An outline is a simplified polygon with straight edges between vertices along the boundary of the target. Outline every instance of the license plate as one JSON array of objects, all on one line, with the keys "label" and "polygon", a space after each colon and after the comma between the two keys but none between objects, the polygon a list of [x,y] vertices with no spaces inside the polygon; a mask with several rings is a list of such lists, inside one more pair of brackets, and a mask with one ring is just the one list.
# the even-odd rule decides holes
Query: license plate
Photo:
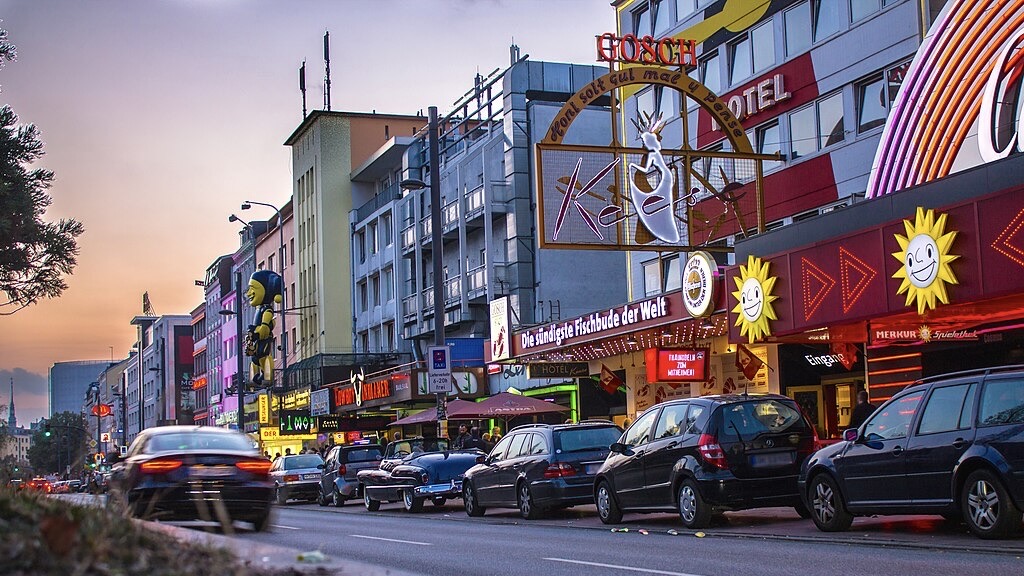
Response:
[{"label": "license plate", "polygon": [[770,467],[791,465],[793,462],[793,454],[788,452],[784,453],[777,453],[753,455],[750,458],[751,465],[757,467]]},{"label": "license plate", "polygon": [[600,464],[588,464],[585,468],[586,474],[591,475],[596,474],[600,467]]},{"label": "license plate", "polygon": [[304,474],[300,477],[304,480],[309,480],[316,479],[320,478],[321,474],[311,473],[306,473],[308,474]]},{"label": "license plate", "polygon": [[234,470],[230,467],[222,466],[200,466],[198,467],[193,467],[189,470],[191,476],[203,478],[232,476]]}]

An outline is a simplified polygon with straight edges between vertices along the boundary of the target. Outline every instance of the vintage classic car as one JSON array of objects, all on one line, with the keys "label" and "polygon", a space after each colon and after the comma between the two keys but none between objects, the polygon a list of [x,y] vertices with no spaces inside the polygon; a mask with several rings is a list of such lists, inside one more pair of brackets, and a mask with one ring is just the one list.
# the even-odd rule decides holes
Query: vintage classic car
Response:
[{"label": "vintage classic car", "polygon": [[471,467],[483,459],[485,454],[478,449],[460,450],[449,450],[449,441],[443,438],[410,438],[389,443],[378,468],[358,471],[357,477],[367,510],[378,511],[381,502],[402,501],[406,510],[410,512],[418,512],[426,499],[436,506],[444,505],[448,498],[461,497],[463,474]]}]

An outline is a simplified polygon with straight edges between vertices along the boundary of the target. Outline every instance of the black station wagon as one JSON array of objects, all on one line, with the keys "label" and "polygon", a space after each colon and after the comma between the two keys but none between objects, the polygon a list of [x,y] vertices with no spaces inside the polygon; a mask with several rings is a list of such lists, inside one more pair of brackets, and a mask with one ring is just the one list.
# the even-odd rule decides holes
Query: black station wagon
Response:
[{"label": "black station wagon", "polygon": [[855,516],[894,514],[935,514],[966,522],[971,532],[982,538],[1007,537],[1021,530],[1024,501],[1024,365],[968,371],[928,378],[900,392],[878,408],[859,429],[845,430],[843,442],[822,449],[809,459],[801,471],[801,489],[817,527],[825,532],[847,530]]},{"label": "black station wagon", "polygon": [[774,506],[792,506],[806,518],[807,512],[801,501],[796,479],[801,464],[816,448],[817,438],[813,428],[793,399],[772,394],[710,396],[666,402],[645,411],[611,448],[610,454],[598,472],[594,486],[594,496],[601,520],[607,524],[620,523],[624,511],[650,512],[677,510],[685,526],[692,529],[707,526],[713,514],[725,511]]}]

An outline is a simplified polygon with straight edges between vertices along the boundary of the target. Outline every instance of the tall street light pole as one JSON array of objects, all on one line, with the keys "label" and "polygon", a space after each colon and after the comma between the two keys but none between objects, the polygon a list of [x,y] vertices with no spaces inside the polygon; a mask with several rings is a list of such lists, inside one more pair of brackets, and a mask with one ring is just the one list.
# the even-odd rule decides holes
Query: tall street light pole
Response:
[{"label": "tall street light pole", "polygon": [[[442,253],[443,248],[442,239],[443,232],[439,167],[439,135],[438,112],[436,105],[428,108],[428,130],[429,142],[428,159],[430,171],[431,225],[431,243],[433,255],[432,267],[434,280],[433,287],[434,313],[434,346],[445,346],[445,307]],[[438,423],[438,437],[444,437],[444,423],[446,419],[445,402],[445,393],[439,391],[436,396]],[[399,185],[407,189],[422,189],[426,184],[420,180],[405,180]]]},{"label": "tall street light pole", "polygon": [[[219,314],[226,315],[234,314],[236,318],[236,342],[237,376],[236,380],[238,405],[237,410],[237,424],[238,430],[244,433],[244,410],[245,382],[243,358],[242,329],[242,299],[244,292],[242,285],[242,274],[240,269],[236,269],[235,276],[236,307],[234,311],[228,310],[222,310]],[[250,230],[251,235],[253,231],[250,224],[232,213],[229,217],[230,222],[240,221]],[[255,254],[255,242],[253,248]]]},{"label": "tall street light pole", "polygon": [[283,218],[279,209],[275,206],[271,204],[248,200],[241,205],[241,210],[248,210],[253,204],[271,208],[275,210],[277,217],[277,225],[279,232],[279,252],[278,254],[280,275],[282,279],[282,300],[280,312],[281,330],[281,366],[280,371],[282,388],[287,389],[286,371],[287,365],[288,344],[285,309],[287,308],[287,282],[284,281],[286,263],[283,224]]}]

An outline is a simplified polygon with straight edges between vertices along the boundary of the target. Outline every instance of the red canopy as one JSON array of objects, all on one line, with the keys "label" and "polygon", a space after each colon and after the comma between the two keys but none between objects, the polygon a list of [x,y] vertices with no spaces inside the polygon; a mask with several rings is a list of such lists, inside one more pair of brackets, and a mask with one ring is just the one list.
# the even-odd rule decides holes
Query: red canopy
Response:
[{"label": "red canopy", "polygon": [[460,403],[458,407],[452,407],[453,402],[449,404],[448,419],[473,419],[496,418],[509,419],[518,416],[569,411],[566,407],[542,400],[506,392],[502,392],[478,402],[470,402]]},{"label": "red canopy", "polygon": [[[433,407],[395,421],[390,425],[394,426],[410,425],[437,422],[437,411]],[[472,405],[476,403],[459,399],[455,399],[447,402],[447,411],[451,419],[453,411],[457,411],[465,405]]]}]

